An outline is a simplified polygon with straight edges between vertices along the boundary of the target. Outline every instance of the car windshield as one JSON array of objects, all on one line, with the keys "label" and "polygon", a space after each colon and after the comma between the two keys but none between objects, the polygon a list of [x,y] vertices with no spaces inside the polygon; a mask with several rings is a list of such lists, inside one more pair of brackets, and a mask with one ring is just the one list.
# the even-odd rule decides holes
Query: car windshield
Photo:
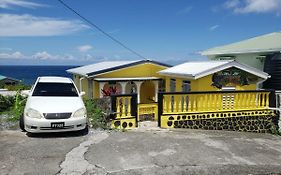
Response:
[{"label": "car windshield", "polygon": [[59,96],[74,97],[78,96],[78,94],[76,89],[73,84],[74,83],[62,83],[38,82],[33,92],[32,96]]}]

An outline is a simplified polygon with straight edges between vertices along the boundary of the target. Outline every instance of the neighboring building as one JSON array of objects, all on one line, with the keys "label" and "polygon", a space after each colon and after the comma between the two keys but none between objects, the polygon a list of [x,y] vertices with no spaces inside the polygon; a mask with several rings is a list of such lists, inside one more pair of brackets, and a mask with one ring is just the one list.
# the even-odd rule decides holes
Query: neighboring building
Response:
[{"label": "neighboring building", "polygon": [[210,60],[236,60],[242,63],[246,64],[250,66],[266,72],[271,76],[263,85],[264,88],[271,89],[281,90],[281,47],[281,31],[272,33],[237,42],[230,44],[209,49],[202,52],[202,55],[206,55]]},{"label": "neighboring building", "polygon": [[12,78],[1,75],[0,76],[0,84],[9,85],[15,85],[19,83],[21,81],[13,78]]}]

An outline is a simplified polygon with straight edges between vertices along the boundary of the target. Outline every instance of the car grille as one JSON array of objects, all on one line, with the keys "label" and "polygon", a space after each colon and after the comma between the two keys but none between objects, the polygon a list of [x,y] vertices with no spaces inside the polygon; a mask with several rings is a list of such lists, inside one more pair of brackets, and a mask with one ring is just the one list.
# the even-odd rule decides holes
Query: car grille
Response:
[{"label": "car grille", "polygon": [[73,129],[74,127],[74,125],[69,125],[71,126],[64,126],[63,128],[59,128],[45,127],[40,127],[40,130],[54,130],[67,129]]},{"label": "car grille", "polygon": [[71,117],[72,113],[45,113],[43,114],[46,119],[67,119]]}]

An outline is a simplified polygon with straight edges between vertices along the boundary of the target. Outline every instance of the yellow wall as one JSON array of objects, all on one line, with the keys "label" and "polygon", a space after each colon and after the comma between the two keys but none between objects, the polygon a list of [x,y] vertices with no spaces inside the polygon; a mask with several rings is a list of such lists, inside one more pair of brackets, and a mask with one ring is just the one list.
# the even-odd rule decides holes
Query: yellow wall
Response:
[{"label": "yellow wall", "polygon": [[[126,78],[145,77],[157,77],[162,78],[164,77],[156,73],[167,68],[166,67],[150,63],[145,63],[143,64],[138,65],[130,67],[129,67],[114,71],[105,73],[94,77],[95,78]],[[154,91],[153,89],[151,93],[150,94],[151,89],[149,89],[152,85],[154,89],[154,85],[153,84],[151,85],[147,85],[143,86],[144,88],[141,93],[147,93],[147,97],[143,97],[142,101],[143,100],[149,97],[154,97]],[[99,98],[100,94],[100,91],[99,82],[95,81],[93,81],[93,98]],[[82,83],[83,91],[86,93],[84,97],[84,98],[88,98],[88,80],[83,78]],[[82,78],[78,75],[74,75],[73,79],[78,89],[80,90],[80,78]]]},{"label": "yellow wall", "polygon": [[[208,76],[203,77],[197,80],[197,81],[195,80],[190,83],[194,83],[193,82],[197,85],[194,86],[197,88],[193,90],[198,91],[211,91],[222,90],[217,88],[213,86],[212,85],[212,75],[208,75]],[[228,84],[225,86],[234,87],[237,89],[235,90],[256,90],[256,84],[253,84],[241,86],[232,84]],[[192,84],[191,87],[192,89]]]},{"label": "yellow wall", "polygon": [[163,70],[167,68],[165,67],[149,63],[145,63],[143,64],[142,64],[126,68],[110,72],[96,76],[96,78],[116,78],[121,77],[125,78],[132,77],[162,77],[164,76],[160,76],[157,72]]},{"label": "yellow wall", "polygon": [[151,100],[155,100],[155,95],[154,86],[153,82],[149,81],[146,81],[142,83],[141,88],[140,95],[141,93],[140,99],[140,103],[150,103],[154,102]]},{"label": "yellow wall", "polygon": [[170,81],[171,77],[165,77],[165,90],[166,92],[170,92]]},{"label": "yellow wall", "polygon": [[[183,78],[173,78],[176,79],[176,91],[178,92],[182,92],[182,85],[183,80],[189,80],[191,83],[191,91],[218,91],[222,90],[217,88],[213,86],[212,85],[212,75],[209,75],[196,80],[185,79]],[[248,85],[240,86],[232,84],[228,84],[227,86],[232,87],[236,87],[236,90],[256,90],[256,84],[252,84]],[[174,77],[166,77],[166,92],[170,92],[170,79]]]},{"label": "yellow wall", "polygon": [[81,78],[77,75],[73,75],[73,80],[79,91],[80,90],[79,87],[80,89],[79,84],[79,78]]},{"label": "yellow wall", "polygon": [[94,87],[93,94],[93,98],[99,98],[100,94],[100,92],[99,83],[97,81],[93,81],[93,89]]},{"label": "yellow wall", "polygon": [[82,91],[84,91],[86,94],[82,97],[87,99],[88,97],[88,80],[86,78],[82,80],[82,90],[80,88],[80,78],[82,78],[78,75],[74,75],[73,78],[73,80],[79,91],[79,92]]}]

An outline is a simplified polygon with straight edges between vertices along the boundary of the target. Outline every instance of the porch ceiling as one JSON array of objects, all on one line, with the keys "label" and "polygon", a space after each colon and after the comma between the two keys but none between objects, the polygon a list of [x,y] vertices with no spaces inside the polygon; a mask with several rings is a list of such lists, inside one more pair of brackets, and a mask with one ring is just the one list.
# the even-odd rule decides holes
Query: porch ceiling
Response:
[{"label": "porch ceiling", "polygon": [[122,77],[118,78],[94,78],[94,80],[101,82],[116,81],[137,81],[152,80],[159,80],[162,78],[156,77]]}]

